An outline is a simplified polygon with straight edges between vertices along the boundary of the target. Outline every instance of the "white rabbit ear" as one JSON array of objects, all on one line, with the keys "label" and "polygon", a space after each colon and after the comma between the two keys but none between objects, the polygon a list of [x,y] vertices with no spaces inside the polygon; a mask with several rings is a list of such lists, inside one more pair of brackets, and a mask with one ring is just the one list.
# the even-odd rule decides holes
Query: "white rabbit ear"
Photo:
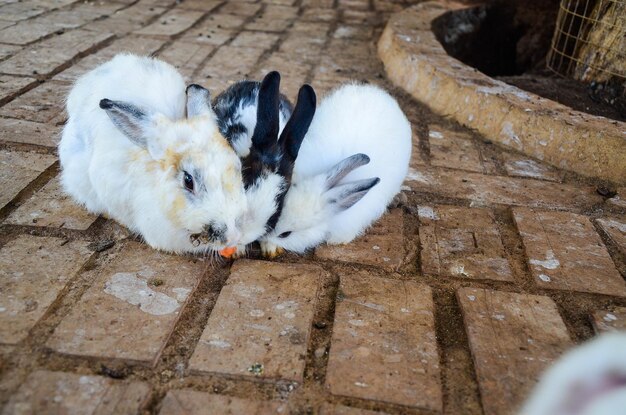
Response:
[{"label": "white rabbit ear", "polygon": [[339,185],[332,188],[326,192],[330,205],[337,211],[342,211],[348,209],[364,197],[370,189],[380,182],[380,178],[376,177],[374,178],[364,179]]},{"label": "white rabbit ear", "polygon": [[333,188],[337,183],[353,170],[370,162],[370,158],[365,154],[360,153],[351,156],[341,161],[331,168],[328,172],[326,178],[326,188],[329,189]]},{"label": "white rabbit ear", "polygon": [[186,88],[187,98],[187,117],[191,118],[199,115],[212,114],[213,112],[211,108],[210,93],[207,89],[197,84],[191,84]]},{"label": "white rabbit ear", "polygon": [[147,148],[147,131],[151,123],[151,116],[147,115],[146,112],[131,104],[123,102],[106,99],[102,99],[99,104],[100,108],[104,109],[115,126],[121,131],[135,144],[143,148]]}]

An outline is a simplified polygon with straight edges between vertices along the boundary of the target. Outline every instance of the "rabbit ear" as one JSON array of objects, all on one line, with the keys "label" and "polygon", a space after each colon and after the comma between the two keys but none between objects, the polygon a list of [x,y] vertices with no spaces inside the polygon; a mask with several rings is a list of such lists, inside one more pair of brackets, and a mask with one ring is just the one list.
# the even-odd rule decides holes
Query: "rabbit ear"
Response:
[{"label": "rabbit ear", "polygon": [[148,146],[146,131],[151,123],[151,117],[147,115],[144,111],[133,105],[128,103],[106,99],[102,99],[99,104],[100,108],[104,109],[114,125],[128,137],[135,144],[143,148],[147,148]]},{"label": "rabbit ear", "polygon": [[191,84],[186,88],[187,100],[187,118],[191,118],[200,115],[212,113],[210,98],[210,92],[205,88],[197,84]]},{"label": "rabbit ear", "polygon": [[328,190],[336,186],[336,184],[348,174],[357,168],[367,164],[370,162],[370,158],[366,154],[358,153],[347,158],[339,162],[328,171],[326,178],[326,185]]},{"label": "rabbit ear", "polygon": [[376,177],[374,178],[364,179],[339,185],[332,188],[325,193],[329,199],[330,203],[336,210],[341,211],[348,209],[364,197],[370,189],[380,182],[380,178]]},{"label": "rabbit ear", "polygon": [[256,125],[251,139],[253,147],[262,152],[271,149],[276,145],[279,131],[279,97],[280,75],[277,71],[272,71],[266,75],[261,83],[258,96]]},{"label": "rabbit ear", "polygon": [[296,105],[293,112],[282,133],[279,140],[280,147],[284,150],[283,158],[290,164],[292,169],[302,142],[308,130],[314,116],[316,108],[316,95],[314,90],[310,85],[306,84],[300,88]]}]

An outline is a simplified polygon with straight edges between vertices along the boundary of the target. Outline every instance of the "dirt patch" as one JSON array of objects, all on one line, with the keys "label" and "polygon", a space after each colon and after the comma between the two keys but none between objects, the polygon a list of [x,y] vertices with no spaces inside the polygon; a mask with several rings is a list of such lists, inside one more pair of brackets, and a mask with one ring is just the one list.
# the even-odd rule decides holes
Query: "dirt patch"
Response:
[{"label": "dirt patch", "polygon": [[543,71],[539,73],[529,73],[518,76],[504,76],[495,78],[525,90],[560,103],[575,110],[620,121],[626,121],[626,98],[618,86],[602,84],[588,84],[571,79],[559,77],[547,71]]},{"label": "dirt patch", "polygon": [[494,78],[567,106],[575,110],[620,121],[626,121],[626,96],[623,85],[597,84],[589,84],[571,79],[562,78],[546,70],[546,57],[550,47],[558,10],[559,0],[544,1],[536,0],[527,1],[519,0],[509,1],[493,0],[491,1],[465,1],[471,8],[446,13],[433,22],[433,31],[448,54]]}]

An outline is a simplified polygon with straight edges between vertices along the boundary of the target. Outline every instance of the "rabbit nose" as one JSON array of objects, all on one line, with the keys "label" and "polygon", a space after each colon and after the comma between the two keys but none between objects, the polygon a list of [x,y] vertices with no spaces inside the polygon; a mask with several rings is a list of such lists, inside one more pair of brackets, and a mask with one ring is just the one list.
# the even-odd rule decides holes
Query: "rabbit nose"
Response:
[{"label": "rabbit nose", "polygon": [[242,236],[242,234],[236,227],[233,227],[229,228],[226,234],[226,245],[229,246],[234,246],[238,244]]}]

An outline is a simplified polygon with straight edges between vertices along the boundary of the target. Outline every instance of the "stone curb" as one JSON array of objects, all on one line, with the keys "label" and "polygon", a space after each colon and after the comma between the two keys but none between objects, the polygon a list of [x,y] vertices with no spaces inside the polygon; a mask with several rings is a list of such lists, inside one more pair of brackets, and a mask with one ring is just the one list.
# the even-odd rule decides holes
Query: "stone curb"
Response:
[{"label": "stone curb", "polygon": [[432,21],[446,12],[465,7],[457,3],[449,2],[429,1],[406,9],[391,16],[378,43],[378,54],[384,64],[388,78],[396,85],[406,90],[416,99],[426,104],[437,113],[455,118],[459,123],[475,130],[494,141],[561,168],[585,175],[626,185],[626,123],[586,114],[491,78],[449,56],[431,30]]}]

